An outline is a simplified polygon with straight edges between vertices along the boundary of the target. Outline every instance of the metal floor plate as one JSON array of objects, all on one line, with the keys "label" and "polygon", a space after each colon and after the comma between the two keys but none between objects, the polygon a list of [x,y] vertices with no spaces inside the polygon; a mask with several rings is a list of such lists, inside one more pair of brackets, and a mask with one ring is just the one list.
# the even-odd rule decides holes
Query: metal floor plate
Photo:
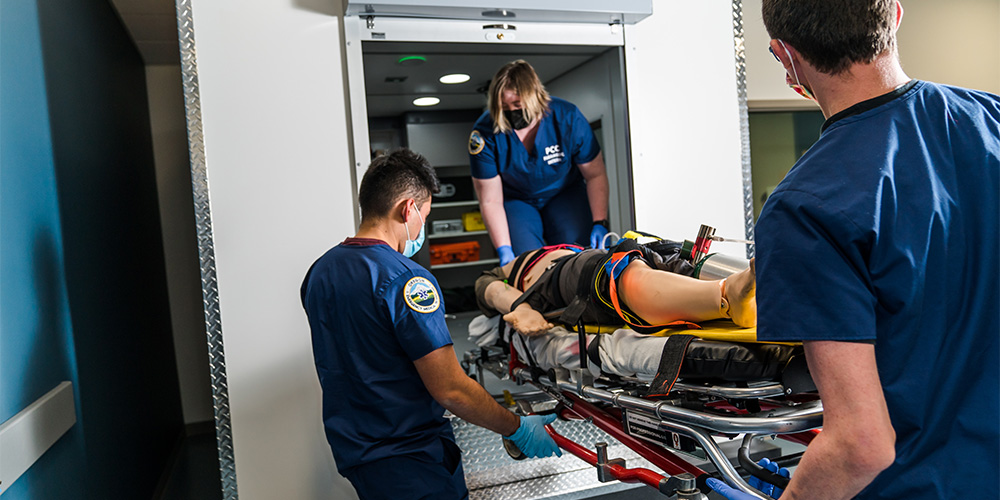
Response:
[{"label": "metal floor plate", "polygon": [[[563,456],[515,461],[504,451],[501,440],[496,433],[468,423],[458,418],[453,418],[452,423],[458,445],[463,451],[463,466],[471,500],[526,499],[572,500],[645,486],[618,482],[602,483],[598,482],[596,469],[577,457],[564,452]],[[634,452],[592,424],[584,421],[557,421],[552,425],[559,433],[593,450],[597,442],[607,442],[609,458],[625,458],[629,467],[644,467],[657,470],[654,466]]]}]

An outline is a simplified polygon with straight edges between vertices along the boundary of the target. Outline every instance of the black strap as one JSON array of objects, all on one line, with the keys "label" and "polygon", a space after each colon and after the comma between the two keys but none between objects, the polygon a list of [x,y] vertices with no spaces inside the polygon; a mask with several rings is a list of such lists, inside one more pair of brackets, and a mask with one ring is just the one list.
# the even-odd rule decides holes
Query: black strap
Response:
[{"label": "black strap", "polygon": [[594,336],[593,340],[589,344],[586,349],[588,358],[593,364],[599,368],[601,368],[602,364],[600,359],[599,350],[600,343],[602,336],[599,334]]},{"label": "black strap", "polygon": [[596,268],[606,260],[606,254],[596,254],[588,258],[582,267],[578,280],[577,288],[574,299],[565,309],[562,315],[560,316],[559,321],[565,324],[574,325],[579,323],[590,302],[591,297],[590,290],[591,279],[594,275]]},{"label": "black strap", "polygon": [[510,286],[517,287],[523,265],[528,256],[535,252],[524,252],[515,259],[508,278],[508,283]]},{"label": "black strap", "polygon": [[541,371],[533,355],[530,347],[524,335],[511,329],[511,335],[519,338],[525,354],[533,376],[538,372]]},{"label": "black strap", "polygon": [[667,341],[664,345],[657,373],[645,396],[663,396],[668,395],[679,375],[680,370],[688,344],[696,337],[692,335],[682,334],[667,337]]}]

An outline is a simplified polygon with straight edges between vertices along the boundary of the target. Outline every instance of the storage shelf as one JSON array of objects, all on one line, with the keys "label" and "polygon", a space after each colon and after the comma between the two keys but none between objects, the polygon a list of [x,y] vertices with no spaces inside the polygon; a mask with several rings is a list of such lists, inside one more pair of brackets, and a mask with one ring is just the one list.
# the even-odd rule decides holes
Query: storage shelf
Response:
[{"label": "storage shelf", "polygon": [[465,207],[468,206],[478,206],[479,202],[475,200],[470,201],[466,201],[444,202],[431,202],[431,208]]},{"label": "storage shelf", "polygon": [[428,239],[437,239],[459,237],[465,236],[469,236],[484,235],[489,233],[485,230],[479,230],[475,231],[468,231],[451,233],[443,234],[430,234],[425,237]]},{"label": "storage shelf", "polygon": [[432,270],[466,267],[485,265],[494,264],[499,264],[499,258],[494,258],[492,259],[486,259],[474,261],[453,263],[435,265],[431,265]]}]

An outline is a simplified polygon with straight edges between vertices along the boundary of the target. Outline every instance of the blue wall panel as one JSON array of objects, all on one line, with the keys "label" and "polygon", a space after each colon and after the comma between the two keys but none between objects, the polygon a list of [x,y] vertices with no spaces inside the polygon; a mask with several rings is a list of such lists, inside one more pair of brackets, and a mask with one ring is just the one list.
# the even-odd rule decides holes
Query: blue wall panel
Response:
[{"label": "blue wall panel", "polygon": [[[40,36],[36,5],[31,1],[4,1],[0,6],[0,183],[0,342],[0,422],[5,421],[64,380],[78,382],[63,265],[62,242]],[[84,460],[81,426],[76,424],[31,470],[12,485],[0,485],[5,500],[71,498],[78,497],[82,491],[82,464]]]},{"label": "blue wall panel", "polygon": [[2,275],[0,301],[0,421],[5,420],[65,379],[75,382],[78,424],[16,482],[4,492],[4,500],[151,498],[183,431],[183,425],[169,313],[143,62],[108,0],[3,0],[0,18],[2,25],[2,77],[0,213]]}]

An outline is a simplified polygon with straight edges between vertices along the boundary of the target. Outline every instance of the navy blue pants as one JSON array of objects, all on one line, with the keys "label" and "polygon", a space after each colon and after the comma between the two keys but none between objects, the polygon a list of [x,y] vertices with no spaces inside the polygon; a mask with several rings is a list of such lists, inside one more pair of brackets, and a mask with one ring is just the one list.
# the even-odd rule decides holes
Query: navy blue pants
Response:
[{"label": "navy blue pants", "polygon": [[447,439],[441,439],[444,446],[444,457],[441,463],[431,463],[408,456],[391,457],[355,467],[345,473],[346,478],[350,481],[358,493],[360,500],[395,500],[402,499],[427,500],[467,500],[469,495],[461,462],[461,452],[457,445]]},{"label": "navy blue pants", "polygon": [[505,199],[504,206],[506,213],[513,252],[517,255],[546,245],[565,244],[574,244],[590,247],[590,234],[593,224],[585,183],[580,179],[552,198],[531,200]]}]

